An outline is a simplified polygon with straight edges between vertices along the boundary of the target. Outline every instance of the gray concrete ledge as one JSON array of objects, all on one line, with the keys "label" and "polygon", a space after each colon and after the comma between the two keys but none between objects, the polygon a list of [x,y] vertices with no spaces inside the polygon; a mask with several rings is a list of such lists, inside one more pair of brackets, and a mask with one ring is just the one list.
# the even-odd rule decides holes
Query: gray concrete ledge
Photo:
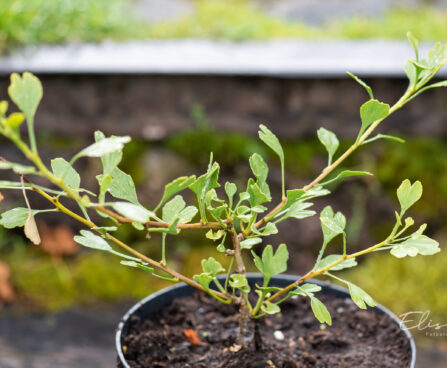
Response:
[{"label": "gray concrete ledge", "polygon": [[[407,42],[374,40],[361,41],[325,40],[293,40],[246,42],[235,43],[223,41],[199,40],[186,40],[164,41],[154,41],[117,43],[108,41],[100,44],[76,44],[60,46],[42,46],[25,48],[0,59],[0,74],[26,71],[49,74],[144,74],[153,75],[160,74],[183,75],[230,75],[267,76],[287,78],[305,77],[346,77],[346,70],[365,77],[404,77],[403,67],[405,60],[413,55],[413,51]],[[431,45],[424,45],[421,48],[424,53]],[[447,76],[447,70],[443,70],[440,75]]]}]

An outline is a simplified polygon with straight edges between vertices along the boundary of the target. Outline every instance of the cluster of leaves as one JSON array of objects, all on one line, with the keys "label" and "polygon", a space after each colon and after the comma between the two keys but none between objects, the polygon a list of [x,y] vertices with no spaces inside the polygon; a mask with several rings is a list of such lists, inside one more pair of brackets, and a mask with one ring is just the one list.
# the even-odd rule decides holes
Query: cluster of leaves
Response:
[{"label": "cluster of leaves", "polygon": [[[328,153],[328,164],[317,179],[303,188],[286,190],[284,174],[284,151],[278,138],[265,125],[260,125],[259,139],[276,154],[280,163],[282,180],[281,201],[275,208],[268,207],[273,200],[268,182],[269,166],[261,155],[255,152],[248,160],[253,175],[243,189],[231,182],[226,182],[221,190],[219,179],[220,166],[211,155],[207,171],[199,176],[180,177],[167,184],[159,204],[151,211],[139,203],[133,179],[119,168],[124,145],[131,140],[128,136],[106,136],[101,132],[95,132],[95,142],[67,160],[60,158],[51,160],[51,170],[44,165],[38,154],[34,134],[34,116],[42,94],[42,87],[38,79],[29,73],[11,75],[10,96],[23,113],[7,114],[7,102],[0,102],[0,133],[12,140],[31,162],[33,166],[26,166],[4,160],[0,162],[0,169],[11,169],[22,177],[20,182],[0,181],[0,189],[22,189],[27,207],[5,211],[0,218],[0,225],[9,228],[24,226],[27,237],[38,245],[40,238],[33,216],[46,211],[60,211],[77,219],[89,228],[73,238],[83,246],[111,253],[121,258],[122,265],[138,268],[156,277],[175,282],[181,280],[206,292],[222,302],[239,304],[254,318],[279,312],[281,303],[294,296],[308,297],[315,316],[322,323],[332,324],[330,313],[315,294],[322,290],[320,286],[305,282],[313,276],[326,275],[343,282],[348,286],[353,301],[362,309],[376,304],[365,291],[348,281],[341,279],[333,273],[357,265],[356,257],[372,252],[388,250],[395,257],[435,254],[440,251],[439,244],[424,234],[425,224],[409,235],[408,231],[415,221],[410,217],[405,217],[406,211],[423,195],[421,182],[403,181],[397,192],[401,209],[396,214],[396,222],[388,237],[382,242],[355,253],[348,253],[345,216],[328,206],[321,211],[320,218],[323,240],[321,249],[313,268],[298,281],[282,289],[271,284],[272,277],[286,271],[289,253],[285,244],[279,245],[275,251],[271,244],[264,247],[259,255],[253,247],[264,242],[264,238],[278,232],[278,224],[289,219],[304,219],[315,215],[312,199],[330,194],[327,184],[353,176],[373,174],[367,172],[347,170],[335,173],[339,164],[358,147],[381,138],[399,140],[395,137],[380,134],[369,138],[374,129],[389,115],[426,89],[445,86],[446,81],[426,86],[443,64],[446,47],[437,45],[428,54],[426,59],[419,59],[416,40],[410,36],[410,40],[417,56],[405,65],[410,85],[402,98],[392,107],[375,99],[371,88],[356,76],[351,75],[367,92],[370,98],[360,108],[361,125],[356,141],[346,152],[336,158],[339,142],[335,134],[324,128],[318,129],[318,137]],[[231,260],[226,268],[212,257],[202,260],[202,272],[190,279],[169,268],[165,250],[167,236],[177,236],[181,231],[194,228],[205,230],[207,238],[217,243],[216,251],[226,254]],[[162,257],[160,261],[152,260],[116,239],[112,234],[124,223],[128,223],[148,236],[152,233],[162,233]],[[74,166],[77,160],[84,157],[100,158],[103,172],[97,176],[98,194],[82,188],[82,181]],[[242,252],[252,256],[253,263],[263,276],[263,285],[250,285],[246,276]],[[50,201],[53,207],[45,210],[32,209],[26,195],[26,190],[34,190]],[[35,186],[24,175],[38,175],[46,178],[59,189]],[[80,206],[81,214],[76,214],[62,204],[69,197]],[[342,237],[342,250],[325,254],[336,237]],[[89,210],[103,217],[107,226],[97,226],[88,215]],[[21,139],[20,125],[26,120],[30,145]],[[195,195],[196,203],[188,205],[181,193],[188,189]],[[253,287],[257,297],[256,305],[251,305],[248,295]],[[198,216],[200,221],[191,223]]]}]

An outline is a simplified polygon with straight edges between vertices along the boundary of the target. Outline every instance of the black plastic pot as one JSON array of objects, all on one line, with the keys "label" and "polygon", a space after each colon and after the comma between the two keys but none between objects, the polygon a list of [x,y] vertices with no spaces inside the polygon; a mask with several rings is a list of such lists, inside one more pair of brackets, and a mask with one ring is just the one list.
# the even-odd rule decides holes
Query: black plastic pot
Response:
[{"label": "black plastic pot", "polygon": [[[176,298],[192,295],[195,289],[187,284],[179,283],[150,295],[133,306],[124,316],[118,326],[115,342],[119,360],[123,368],[130,368],[129,364],[127,363],[122,350],[122,337],[126,335],[129,329],[129,321],[130,317],[135,315],[143,319],[150,318],[151,315],[170,303]],[[344,299],[350,297],[348,290],[331,284],[315,280],[310,280],[310,282],[320,285],[322,288],[322,293]],[[271,279],[270,286],[276,286],[283,287],[297,280],[297,276],[293,275],[278,275]],[[416,349],[414,341],[408,329],[403,326],[403,330],[409,341],[411,346],[411,361],[410,368],[414,368],[416,361]],[[382,314],[386,314],[400,325],[400,321],[396,315],[381,305],[378,305],[372,309],[377,313]],[[255,273],[247,273],[249,283],[252,287],[255,283],[262,284],[262,275]]]}]

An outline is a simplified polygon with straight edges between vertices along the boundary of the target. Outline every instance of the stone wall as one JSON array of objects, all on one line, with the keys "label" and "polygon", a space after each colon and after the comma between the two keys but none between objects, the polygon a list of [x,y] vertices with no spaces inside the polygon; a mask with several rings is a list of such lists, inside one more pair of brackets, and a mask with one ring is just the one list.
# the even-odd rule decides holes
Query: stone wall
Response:
[{"label": "stone wall", "polygon": [[[94,130],[100,129],[110,134],[125,134],[150,140],[160,140],[174,133],[194,126],[190,113],[192,106],[202,105],[207,116],[217,131],[235,131],[255,134],[260,123],[266,124],[282,138],[293,139],[303,137],[314,137],[317,127],[325,126],[343,137],[355,136],[359,126],[359,107],[368,98],[363,89],[350,79],[308,79],[260,77],[220,76],[114,75],[40,75],[44,88],[44,96],[36,117],[39,128],[48,130],[53,134],[67,137],[78,136],[90,136]],[[385,126],[387,131],[397,131],[403,135],[447,136],[447,89],[436,89],[423,94],[389,119]],[[396,101],[406,88],[406,82],[402,79],[394,78],[388,79],[374,78],[369,81],[378,99],[391,103]],[[5,75],[0,80],[0,98],[4,100],[9,80]]]}]

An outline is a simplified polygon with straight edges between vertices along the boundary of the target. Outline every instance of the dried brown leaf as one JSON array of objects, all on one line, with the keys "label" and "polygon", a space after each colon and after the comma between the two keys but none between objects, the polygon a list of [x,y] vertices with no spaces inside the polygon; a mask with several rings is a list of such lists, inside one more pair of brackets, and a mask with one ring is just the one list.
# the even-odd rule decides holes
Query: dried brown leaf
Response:
[{"label": "dried brown leaf", "polygon": [[5,263],[1,261],[0,262],[0,301],[7,302],[11,302],[15,299],[15,294],[10,282],[9,277],[10,279],[10,271],[9,266]]},{"label": "dried brown leaf", "polygon": [[73,240],[74,234],[70,227],[64,224],[58,225],[54,227],[48,227],[44,222],[39,222],[39,225],[41,237],[41,246],[42,250],[49,254],[57,256],[72,255],[78,252],[81,247]]},{"label": "dried brown leaf", "polygon": [[191,344],[197,346],[202,345],[202,346],[207,344],[201,341],[196,331],[192,329],[187,329],[184,331],[184,335],[187,337]]},{"label": "dried brown leaf", "polygon": [[41,241],[38,229],[36,224],[35,219],[30,209],[29,214],[24,226],[24,231],[26,236],[30,241],[36,245],[39,245]]}]

